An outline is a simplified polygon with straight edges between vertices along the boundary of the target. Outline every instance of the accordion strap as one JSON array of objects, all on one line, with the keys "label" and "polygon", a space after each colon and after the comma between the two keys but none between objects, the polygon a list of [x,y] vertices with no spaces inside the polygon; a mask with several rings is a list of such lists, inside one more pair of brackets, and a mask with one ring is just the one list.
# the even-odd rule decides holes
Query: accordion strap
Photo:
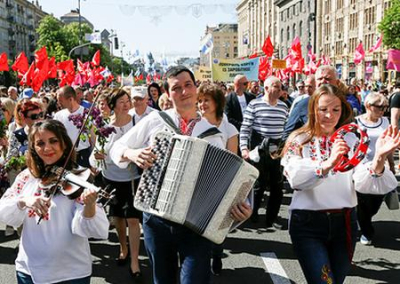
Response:
[{"label": "accordion strap", "polygon": [[206,137],[221,133],[219,129],[215,127],[211,127],[213,128],[210,128],[199,135],[198,134],[197,138],[202,139],[206,138]]},{"label": "accordion strap", "polygon": [[175,124],[171,117],[165,112],[164,111],[160,111],[159,114],[160,116],[169,127],[177,134],[182,134],[180,130]]}]

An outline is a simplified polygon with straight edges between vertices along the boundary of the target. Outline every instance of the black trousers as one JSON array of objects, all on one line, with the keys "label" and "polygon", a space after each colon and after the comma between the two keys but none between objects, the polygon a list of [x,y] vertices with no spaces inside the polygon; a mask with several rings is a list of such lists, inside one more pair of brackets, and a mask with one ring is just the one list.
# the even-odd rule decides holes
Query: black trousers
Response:
[{"label": "black trousers", "polygon": [[280,164],[280,159],[273,159],[268,155],[262,153],[260,156],[260,160],[258,163],[254,164],[259,171],[259,177],[256,182],[254,186],[255,191],[254,204],[254,211],[256,215],[261,205],[262,199],[267,187],[269,188],[269,197],[267,202],[266,211],[266,225],[268,226],[275,222],[279,212],[282,201],[283,195],[283,177]]},{"label": "black trousers", "polygon": [[362,234],[369,239],[373,238],[375,232],[372,223],[372,217],[377,214],[382,203],[386,195],[379,195],[365,194],[357,192],[358,205],[357,208],[357,216],[359,225],[361,229]]}]

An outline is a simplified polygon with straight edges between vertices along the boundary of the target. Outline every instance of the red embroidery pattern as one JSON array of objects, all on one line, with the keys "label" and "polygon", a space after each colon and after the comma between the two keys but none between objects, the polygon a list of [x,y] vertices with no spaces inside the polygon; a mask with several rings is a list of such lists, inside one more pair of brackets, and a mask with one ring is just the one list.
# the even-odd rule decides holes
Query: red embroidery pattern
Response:
[{"label": "red embroidery pattern", "polygon": [[191,136],[192,133],[195,126],[201,119],[201,117],[199,116],[195,119],[193,119],[188,122],[186,122],[183,118],[179,118],[179,127],[183,135]]},{"label": "red embroidery pattern", "polygon": [[[320,137],[322,138],[313,137],[310,142],[310,152],[309,150],[310,157],[313,161],[317,161],[318,159],[318,152],[317,154],[318,148],[319,148],[321,162],[326,160],[329,158],[330,154],[330,150],[332,146],[332,142],[328,140],[326,136]],[[319,147],[317,147],[318,144]]]}]

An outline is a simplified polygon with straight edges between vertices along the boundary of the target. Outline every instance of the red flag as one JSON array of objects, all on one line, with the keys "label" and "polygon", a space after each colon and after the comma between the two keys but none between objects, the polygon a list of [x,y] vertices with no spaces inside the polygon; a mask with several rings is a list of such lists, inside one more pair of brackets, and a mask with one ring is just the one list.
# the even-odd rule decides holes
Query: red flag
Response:
[{"label": "red flag", "polygon": [[42,48],[38,50],[35,54],[35,60],[36,68],[41,69],[42,69],[42,66],[48,62],[48,58],[47,51],[45,46],[42,47]]},{"label": "red flag", "polygon": [[149,84],[151,83],[151,76],[149,73],[146,78],[146,83]]},{"label": "red flag", "polygon": [[372,53],[373,52],[377,50],[381,46],[383,37],[382,34],[378,39],[376,43],[373,47],[370,48],[368,52]]},{"label": "red flag", "polygon": [[49,68],[48,74],[48,78],[56,78],[57,76],[57,66],[55,61],[55,57],[53,57],[49,60],[48,65],[48,70]]},{"label": "red flag", "polygon": [[258,56],[257,52],[252,53],[254,54],[249,55],[249,59],[257,58]]},{"label": "red flag", "polygon": [[32,62],[32,63],[27,71],[22,78],[20,82],[21,87],[23,85],[31,86],[32,79],[34,74],[35,68],[34,62]]},{"label": "red flag", "polygon": [[4,51],[0,56],[0,71],[9,71],[9,69],[7,55]]},{"label": "red flag", "polygon": [[259,58],[259,69],[258,78],[263,81],[267,78],[270,68],[271,67],[269,63],[268,58],[267,56],[263,56]]},{"label": "red flag", "polygon": [[[329,57],[324,54],[323,54],[320,60],[320,64],[325,65],[331,65],[331,62]],[[319,66],[317,62],[317,67],[319,67]]]},{"label": "red flag", "polygon": [[310,59],[310,61],[315,61],[316,59],[316,53],[315,55],[312,51],[312,49],[311,47],[308,51],[308,56]]},{"label": "red flag", "polygon": [[363,48],[362,42],[360,42],[360,43],[357,47],[355,51],[354,58],[354,63],[357,64],[361,63],[364,58],[365,58],[365,52]]},{"label": "red flag", "polygon": [[301,43],[299,37],[296,36],[292,43],[291,48],[289,52],[290,56],[292,60],[297,60],[301,58],[302,58]]},{"label": "red flag", "polygon": [[92,62],[91,60],[91,65],[94,66],[99,66],[100,64],[100,50],[97,50],[93,57]]},{"label": "red flag", "polygon": [[26,73],[29,68],[29,65],[28,60],[24,52],[21,52],[16,58],[16,59],[13,65],[12,66],[12,70],[16,71],[18,72],[18,76],[21,77]]},{"label": "red flag", "polygon": [[267,57],[272,57],[274,50],[274,45],[273,47],[269,34],[267,38],[266,38],[262,47],[263,52],[264,52]]},{"label": "red flag", "polygon": [[400,71],[400,50],[399,50],[392,49],[388,50],[388,56],[386,68],[388,70],[393,70]]}]

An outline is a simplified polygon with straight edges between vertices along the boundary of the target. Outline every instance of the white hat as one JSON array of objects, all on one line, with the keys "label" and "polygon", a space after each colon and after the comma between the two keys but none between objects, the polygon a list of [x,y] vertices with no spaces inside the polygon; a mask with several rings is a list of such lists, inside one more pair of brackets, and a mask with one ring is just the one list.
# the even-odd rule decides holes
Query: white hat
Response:
[{"label": "white hat", "polygon": [[142,87],[132,87],[130,91],[131,91],[131,98],[138,97],[142,98],[143,100],[147,95],[147,89]]}]

